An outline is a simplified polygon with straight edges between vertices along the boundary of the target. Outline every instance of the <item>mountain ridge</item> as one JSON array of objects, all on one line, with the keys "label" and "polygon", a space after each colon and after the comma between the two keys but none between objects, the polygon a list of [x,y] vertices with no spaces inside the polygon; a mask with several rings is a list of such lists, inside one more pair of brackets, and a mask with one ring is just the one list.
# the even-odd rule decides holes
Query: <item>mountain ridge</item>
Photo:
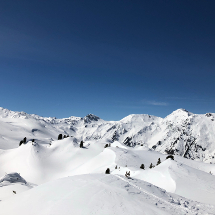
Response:
[{"label": "mountain ridge", "polygon": [[73,136],[79,141],[104,140],[110,143],[118,141],[128,146],[134,147],[138,145],[141,145],[164,154],[175,154],[186,158],[208,162],[215,163],[215,136],[214,138],[215,129],[214,118],[215,114],[211,113],[201,114],[194,114],[184,109],[177,109],[164,118],[154,116],[145,114],[131,114],[118,121],[106,121],[93,114],[89,114],[83,118],[73,116],[66,118],[58,119],[54,117],[43,117],[33,114],[29,114],[22,112],[11,111],[0,107],[0,126],[2,125],[4,131],[0,132],[0,147],[3,149],[18,147],[18,142],[22,137],[18,134],[16,139],[9,136],[14,133],[16,137],[16,132],[19,133],[20,129],[28,139],[35,139],[39,142],[49,144],[51,141],[56,139],[59,133],[68,136]]}]

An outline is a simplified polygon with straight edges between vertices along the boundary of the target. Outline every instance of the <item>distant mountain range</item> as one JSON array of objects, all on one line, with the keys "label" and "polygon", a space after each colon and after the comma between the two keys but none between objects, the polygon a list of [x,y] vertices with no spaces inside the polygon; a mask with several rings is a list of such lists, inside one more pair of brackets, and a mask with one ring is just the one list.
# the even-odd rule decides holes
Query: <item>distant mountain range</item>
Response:
[{"label": "distant mountain range", "polygon": [[92,114],[87,115],[84,118],[72,116],[68,118],[59,119],[52,117],[43,117],[33,114],[29,114],[22,112],[14,112],[0,107],[0,148],[6,149],[10,148],[14,148],[18,146],[19,142],[24,137],[19,134],[25,135],[28,139],[38,139],[39,142],[48,143],[56,139],[59,133],[75,137],[77,141],[103,140],[111,143],[115,141],[119,141],[127,146],[134,147],[140,145],[165,154],[172,154],[179,155],[186,158],[203,161],[209,163],[215,163],[215,123],[214,118],[215,114],[211,113],[201,114],[194,114],[183,109],[179,109],[164,118],[154,116],[145,114],[133,114],[126,117],[119,121],[105,121]]}]

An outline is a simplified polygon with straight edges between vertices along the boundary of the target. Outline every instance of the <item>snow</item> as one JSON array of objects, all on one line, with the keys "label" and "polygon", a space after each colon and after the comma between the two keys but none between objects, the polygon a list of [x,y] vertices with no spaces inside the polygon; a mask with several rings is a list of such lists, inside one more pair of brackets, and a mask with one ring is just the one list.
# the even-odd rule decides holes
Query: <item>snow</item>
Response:
[{"label": "snow", "polygon": [[27,182],[25,179],[20,176],[20,174],[16,173],[11,173],[7,174],[1,178],[0,179],[0,201],[4,200],[11,197],[15,195],[17,195],[34,187],[36,185]]},{"label": "snow", "polygon": [[181,163],[169,159],[152,169],[139,172],[134,175],[134,177],[151,183],[164,189],[169,192],[174,193],[199,202],[211,204],[215,204],[214,200],[215,198],[215,176],[212,175],[193,168]]},{"label": "snow", "polygon": [[[215,128],[213,119],[215,114],[200,115],[191,113],[183,109],[176,110],[164,119],[144,114],[130,115],[119,121],[105,121],[94,115],[90,114],[84,117],[72,117],[61,119],[43,117],[22,112],[15,112],[0,108],[0,178],[0,211],[4,214],[42,214],[46,215],[55,214],[83,214],[199,214],[215,214],[215,164],[214,160],[215,152],[214,138]],[[175,160],[167,159],[167,150],[173,150]],[[26,136],[28,142],[19,146],[19,142]],[[57,140],[59,133],[70,137]],[[80,148],[80,140],[84,140],[84,147]],[[106,168],[110,169],[110,175],[105,174]],[[125,177],[125,173],[130,171],[130,177]],[[125,144],[123,143],[128,136],[130,140]],[[140,169],[141,164],[145,165],[145,169]],[[162,164],[156,165],[159,158]],[[156,167],[149,169],[151,163]]]},{"label": "snow", "polygon": [[202,214],[203,209],[207,208],[210,214],[214,213],[214,208],[199,204],[197,208],[192,201],[189,201],[189,205],[187,207],[187,199],[175,196],[172,196],[161,189],[140,180],[132,180],[121,177],[117,177],[113,175],[95,174],[91,174],[89,175],[82,175],[74,176],[52,181],[20,194],[4,201],[0,205],[0,211],[5,215],[13,214],[22,215],[28,215],[30,210],[30,215],[39,214],[43,215],[50,214],[54,215],[61,214],[67,215],[71,214],[142,214],[157,214],[161,215],[174,214]]}]

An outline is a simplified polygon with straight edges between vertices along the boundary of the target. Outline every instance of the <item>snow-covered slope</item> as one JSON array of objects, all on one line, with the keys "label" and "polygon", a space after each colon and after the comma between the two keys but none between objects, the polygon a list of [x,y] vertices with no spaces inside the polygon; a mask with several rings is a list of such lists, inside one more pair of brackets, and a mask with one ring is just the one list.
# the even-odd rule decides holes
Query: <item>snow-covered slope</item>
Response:
[{"label": "snow-covered slope", "polygon": [[1,178],[0,179],[0,201],[7,199],[15,195],[19,195],[19,194],[32,188],[36,186],[35,185],[28,182],[17,173],[9,173],[11,174],[7,174]]},{"label": "snow-covered slope", "polygon": [[[119,121],[105,121],[91,113],[83,118],[77,117],[72,117],[61,119],[42,117],[21,112],[15,112],[0,108],[0,178],[0,210],[8,214],[29,214],[30,209],[34,208],[36,214],[68,214],[67,211],[73,210],[77,214],[143,214],[143,210],[147,214],[215,214],[215,195],[214,128],[214,114],[199,115],[180,109],[175,111],[164,119],[158,117],[142,114],[136,115],[132,114]],[[166,159],[167,154],[174,154],[175,160]],[[20,142],[25,136],[28,140],[19,146]],[[80,206],[82,197],[86,208],[84,209]],[[108,167],[112,175],[104,175]],[[130,177],[125,178],[126,172],[130,172]],[[59,133],[63,135],[62,139],[58,140]],[[83,148],[80,148],[80,143],[83,139]],[[157,165],[158,159],[162,160],[161,164]],[[24,208],[24,202],[27,202],[28,206]],[[140,168],[144,163],[145,169]],[[148,168],[151,164],[155,168]],[[59,213],[60,209],[66,211]],[[69,201],[75,203],[69,205]],[[36,188],[32,183],[37,184]],[[45,197],[44,202],[41,197]],[[9,208],[12,203],[13,207]]]},{"label": "snow-covered slope", "polygon": [[[175,161],[166,160],[166,155],[148,149],[140,146],[134,148],[126,146],[117,142],[112,143],[110,147],[105,148],[106,142],[101,140],[97,141],[88,141],[84,143],[84,148],[80,148],[75,138],[69,137],[62,140],[53,141],[51,145],[46,145],[35,143],[24,144],[15,149],[7,150],[1,152],[0,161],[0,176],[7,172],[12,172],[17,171],[27,180],[33,183],[39,184],[68,176],[95,173],[100,173],[104,174],[106,169],[110,169],[111,174],[124,176],[127,171],[130,171],[131,177],[147,181],[166,190],[200,202],[213,204],[215,196],[215,177],[208,172],[215,174],[215,164],[205,164],[175,156]],[[160,157],[162,163],[157,166],[155,165]],[[141,164],[145,164],[145,170],[140,169]],[[156,168],[149,169],[151,162]]]},{"label": "snow-covered slope", "polygon": [[189,159],[198,160],[215,163],[215,125],[214,118],[215,114],[210,113],[203,115],[193,114],[182,109],[180,109],[167,116],[163,121],[163,125],[165,125],[165,130],[162,137],[158,143],[153,146],[154,149],[163,153],[171,153],[179,155]]},{"label": "snow-covered slope", "polygon": [[214,200],[215,198],[215,176],[202,171],[191,167],[176,161],[171,161],[173,160],[169,159],[163,162],[159,165],[152,169],[147,170],[140,172],[135,172],[133,177],[138,178],[142,180],[147,181],[168,191],[169,192],[174,193],[199,202],[206,203],[215,204]]},{"label": "snow-covered slope", "polygon": [[214,214],[215,212],[213,207],[201,204],[196,205],[196,202],[191,201],[176,195],[172,195],[146,182],[139,180],[126,179],[123,177],[117,177],[113,175],[95,174],[91,174],[89,175],[85,175],[69,177],[44,184],[17,196],[15,196],[1,203],[0,208],[1,213],[5,215],[30,215],[46,215],[50,214],[54,215],[65,214],[63,215],[78,214],[84,215],[89,214],[103,214],[108,215],[113,214],[124,214],[147,215],[152,214],[167,215],[176,214],[174,215],[189,214]]}]

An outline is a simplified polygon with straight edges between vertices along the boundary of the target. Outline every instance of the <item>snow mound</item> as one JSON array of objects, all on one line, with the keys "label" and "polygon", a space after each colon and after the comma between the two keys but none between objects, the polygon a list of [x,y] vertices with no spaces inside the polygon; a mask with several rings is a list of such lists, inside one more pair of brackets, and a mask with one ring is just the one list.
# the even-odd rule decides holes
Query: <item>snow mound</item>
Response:
[{"label": "snow mound", "polygon": [[131,214],[140,215],[149,215],[154,214],[165,215],[176,214],[174,215],[189,214],[204,214],[203,209],[209,214],[214,214],[214,208],[200,204],[196,207],[196,203],[174,195],[172,196],[159,188],[147,183],[136,180],[128,179],[111,175],[99,174],[93,174],[91,175],[85,175],[69,177],[50,182],[39,186],[23,193],[18,196],[15,196],[5,201],[0,204],[0,210],[2,214],[7,215],[15,214],[18,215],[50,215],[48,214],[57,215],[61,214],[65,215],[76,214],[84,215],[91,214],[98,215],[102,214],[107,215],[113,214],[121,215]]},{"label": "snow mound", "polygon": [[168,191],[196,201],[208,204],[212,204],[215,205],[214,198],[215,200],[215,176],[212,175],[178,162],[169,159],[156,166],[155,168],[139,172],[134,175],[134,177],[147,181]]},{"label": "snow mound", "polygon": [[15,195],[17,195],[32,188],[36,186],[36,185],[29,183],[17,173],[15,172],[13,173],[11,173],[7,174],[1,178],[0,179],[0,201],[4,201],[4,200],[9,198]]}]

